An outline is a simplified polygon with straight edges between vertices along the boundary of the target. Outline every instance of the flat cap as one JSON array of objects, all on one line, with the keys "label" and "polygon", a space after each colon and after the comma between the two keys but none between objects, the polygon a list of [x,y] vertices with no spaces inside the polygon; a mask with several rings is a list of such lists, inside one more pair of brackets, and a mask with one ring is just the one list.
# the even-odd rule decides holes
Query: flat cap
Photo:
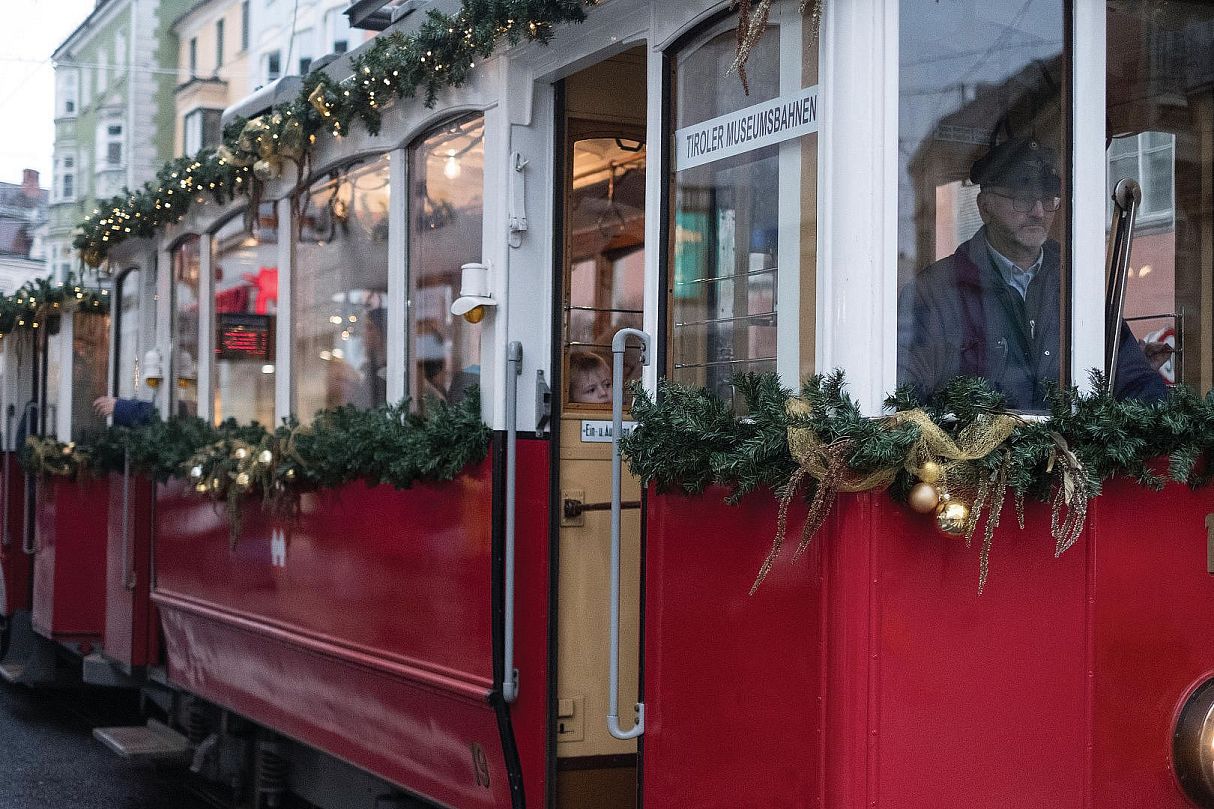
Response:
[{"label": "flat cap", "polygon": [[980,186],[991,185],[1029,189],[1046,194],[1061,194],[1061,181],[1055,167],[1056,157],[1053,150],[1031,137],[1016,137],[1003,142],[993,147],[971,166],[970,181]]}]

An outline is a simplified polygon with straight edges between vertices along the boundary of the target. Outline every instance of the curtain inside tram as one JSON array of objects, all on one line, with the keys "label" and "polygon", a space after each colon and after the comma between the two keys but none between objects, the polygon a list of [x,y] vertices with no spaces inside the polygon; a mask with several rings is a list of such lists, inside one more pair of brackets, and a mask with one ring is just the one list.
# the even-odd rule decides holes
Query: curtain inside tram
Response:
[{"label": "curtain inside tram", "polygon": [[408,263],[410,308],[408,388],[416,409],[424,410],[427,401],[457,402],[480,377],[480,327],[451,315],[451,305],[460,292],[462,263],[479,262],[482,254],[484,150],[484,117],[477,115],[444,124],[418,140],[409,150],[409,240]]},{"label": "curtain inside tram", "polygon": [[1214,5],[1192,0],[1170,0],[1167,4],[1117,1],[1107,3],[1107,177],[1109,194],[1120,179],[1128,177],[1140,183],[1143,195],[1126,284],[1125,317],[1148,359],[1168,384],[1184,382],[1205,391],[1214,386],[1214,240],[1214,59]]},{"label": "curtain inside tram", "polygon": [[214,363],[212,376],[213,420],[217,424],[231,417],[244,424],[255,421],[268,426],[274,423],[275,362],[274,339],[278,297],[277,236],[278,226],[275,203],[265,202],[260,205],[250,230],[242,216],[231,219],[213,235],[211,258],[214,283]]},{"label": "curtain inside tram", "polygon": [[305,190],[299,205],[299,232],[292,275],[293,318],[292,323],[292,381],[296,411],[305,421],[319,410],[344,405],[372,408],[386,403],[387,335],[390,326],[387,305],[389,217],[389,159],[386,155],[336,168]]}]

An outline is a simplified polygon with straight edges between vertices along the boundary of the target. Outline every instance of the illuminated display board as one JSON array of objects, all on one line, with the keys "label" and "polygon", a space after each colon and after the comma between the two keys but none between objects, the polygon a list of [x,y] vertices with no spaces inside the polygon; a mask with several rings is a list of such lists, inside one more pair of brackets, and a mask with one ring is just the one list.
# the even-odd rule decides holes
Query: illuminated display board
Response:
[{"label": "illuminated display board", "polygon": [[217,319],[215,355],[218,359],[245,359],[266,362],[272,360],[273,342],[273,316],[241,313],[219,313]]}]

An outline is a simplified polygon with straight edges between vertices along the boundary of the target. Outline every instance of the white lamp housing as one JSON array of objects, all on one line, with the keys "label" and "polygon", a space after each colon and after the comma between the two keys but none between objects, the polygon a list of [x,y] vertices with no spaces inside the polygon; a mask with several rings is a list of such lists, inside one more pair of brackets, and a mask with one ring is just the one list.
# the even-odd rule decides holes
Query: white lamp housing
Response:
[{"label": "white lamp housing", "polygon": [[483,263],[466,263],[461,266],[461,284],[460,297],[455,300],[451,308],[452,314],[461,316],[465,315],[477,307],[496,306],[496,301],[492,298],[489,286],[489,268]]}]

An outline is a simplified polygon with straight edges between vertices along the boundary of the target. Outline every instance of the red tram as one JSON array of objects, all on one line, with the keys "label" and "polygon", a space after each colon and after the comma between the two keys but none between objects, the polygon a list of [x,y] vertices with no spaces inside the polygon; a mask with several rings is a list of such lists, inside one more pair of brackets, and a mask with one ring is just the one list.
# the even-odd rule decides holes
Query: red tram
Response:
[{"label": "red tram", "polygon": [[[7,678],[37,685],[63,677],[63,656],[82,658],[85,681],[143,689],[155,738],[188,754],[195,774],[237,806],[406,807],[1009,807],[1214,807],[1214,652],[1214,491],[1171,483],[1156,492],[1116,477],[1093,499],[1076,545],[1056,558],[1049,506],[1028,504],[1021,528],[1007,515],[993,537],[990,580],[978,595],[979,553],[879,491],[842,495],[799,560],[787,551],[754,595],[748,592],[778,524],[777,498],[755,491],[731,506],[720,486],[695,494],[661,491],[626,474],[612,485],[613,394],[633,379],[655,392],[661,379],[731,397],[734,372],[776,373],[787,382],[839,367],[864,415],[875,417],[905,374],[897,350],[911,328],[897,301],[935,263],[994,229],[996,187],[975,181],[972,165],[999,143],[1027,137],[1047,151],[1060,188],[1007,196],[1007,210],[1036,217],[1041,239],[1060,244],[1057,343],[1045,343],[1066,385],[1105,365],[1105,256],[1111,187],[1123,176],[1142,185],[1123,315],[1159,384],[1214,388],[1214,10],[1202,2],[842,0],[743,4],[702,0],[604,0],[585,3],[585,22],[555,26],[548,44],[508,36],[428,106],[410,96],[378,103],[380,129],[326,123],[302,161],[262,158],[255,195],[198,205],[150,238],[125,238],[108,247],[110,315],[64,312],[51,327],[4,337],[3,598]],[[73,480],[26,475],[13,459],[26,433],[76,441],[101,426],[89,406],[99,394],[153,402],[161,417],[275,424],[337,406],[366,409],[409,398],[415,411],[461,400],[478,383],[489,453],[453,478],[400,489],[358,481],[303,492],[287,513],[245,499],[238,519],[181,477],[158,483],[138,469]],[[375,43],[398,32],[401,65],[430,17],[402,4],[378,39],[321,67],[303,95],[323,115],[368,74],[392,83]],[[290,77],[227,112],[241,126],[302,93]],[[496,13],[475,4],[431,3],[442,14]],[[562,3],[529,5],[531,33]],[[128,755],[149,740],[133,732],[109,740]],[[795,536],[808,513],[795,499],[787,528]]]}]

